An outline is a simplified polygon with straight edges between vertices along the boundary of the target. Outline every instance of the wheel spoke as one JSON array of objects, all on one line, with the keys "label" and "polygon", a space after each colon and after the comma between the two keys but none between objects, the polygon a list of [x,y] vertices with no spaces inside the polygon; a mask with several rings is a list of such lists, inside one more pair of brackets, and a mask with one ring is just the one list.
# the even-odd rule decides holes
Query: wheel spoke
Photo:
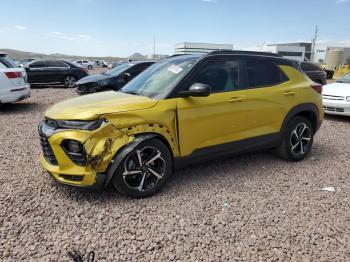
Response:
[{"label": "wheel spoke", "polygon": [[296,129],[292,132],[292,135],[295,135],[297,139],[298,137],[299,139],[299,136]]},{"label": "wheel spoke", "polygon": [[139,191],[143,191],[142,190],[144,183],[146,175],[145,172],[142,177],[141,181],[138,188]]},{"label": "wheel spoke", "polygon": [[153,162],[157,159],[160,158],[161,154],[161,153],[159,150],[155,156],[154,156],[149,160],[145,163],[147,165]]},{"label": "wheel spoke", "polygon": [[311,139],[312,138],[306,137],[302,137],[302,140],[310,141]]},{"label": "wheel spoke", "polygon": [[299,141],[293,146],[292,144],[292,150],[294,153],[294,151],[300,143]]},{"label": "wheel spoke", "polygon": [[141,171],[139,170],[125,170],[123,174],[123,176],[131,175],[140,174],[141,174]]},{"label": "wheel spoke", "polygon": [[142,165],[141,151],[140,150],[136,150],[137,157],[139,164],[140,168]]},{"label": "wheel spoke", "polygon": [[302,137],[303,134],[306,129],[306,125],[304,124],[302,124],[302,129],[300,131],[299,137]]},{"label": "wheel spoke", "polygon": [[148,168],[149,172],[151,173],[159,179],[163,178],[162,177],[162,175],[158,173],[154,170],[152,168]]},{"label": "wheel spoke", "polygon": [[302,141],[300,141],[300,146],[301,150],[300,153],[303,154],[304,154],[304,149]]}]

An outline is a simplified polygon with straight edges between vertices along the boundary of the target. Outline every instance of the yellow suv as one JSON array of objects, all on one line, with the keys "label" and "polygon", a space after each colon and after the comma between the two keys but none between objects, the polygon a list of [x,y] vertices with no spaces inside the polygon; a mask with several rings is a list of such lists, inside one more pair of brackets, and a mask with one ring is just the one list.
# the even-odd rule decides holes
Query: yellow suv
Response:
[{"label": "yellow suv", "polygon": [[234,51],[215,51],[207,55],[186,55],[174,56],[154,64],[122,88],[119,92],[111,91],[70,99],[57,104],[46,111],[44,121],[38,125],[43,153],[39,156],[41,164],[55,180],[63,184],[83,187],[102,188],[111,182],[120,193],[133,197],[145,197],[156,193],[167,181],[175,169],[195,161],[266,148],[276,148],[279,155],[289,160],[296,161],[303,159],[310,151],[315,133],[319,128],[323,118],[322,100],[321,98],[322,86],[311,82],[304,74],[297,70],[297,63],[269,53]]}]

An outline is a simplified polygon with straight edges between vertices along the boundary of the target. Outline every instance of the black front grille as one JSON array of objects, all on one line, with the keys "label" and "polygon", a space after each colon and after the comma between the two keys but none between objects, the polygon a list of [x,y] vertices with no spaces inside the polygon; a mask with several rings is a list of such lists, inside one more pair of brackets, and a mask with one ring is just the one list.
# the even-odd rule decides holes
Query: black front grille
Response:
[{"label": "black front grille", "polygon": [[44,157],[50,164],[54,165],[58,165],[57,160],[54,154],[50,145],[47,137],[39,131],[40,141]]},{"label": "black front grille", "polygon": [[324,109],[325,111],[338,112],[344,112],[345,111],[344,108],[329,107],[325,106],[324,105]]}]

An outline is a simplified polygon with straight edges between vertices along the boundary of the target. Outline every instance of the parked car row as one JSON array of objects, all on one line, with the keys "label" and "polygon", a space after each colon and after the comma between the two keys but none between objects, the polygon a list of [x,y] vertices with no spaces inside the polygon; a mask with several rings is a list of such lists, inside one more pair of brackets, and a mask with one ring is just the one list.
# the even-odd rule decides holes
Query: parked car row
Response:
[{"label": "parked car row", "polygon": [[79,60],[72,62],[81,66],[88,69],[88,70],[92,70],[94,68],[102,68],[102,67],[106,68],[108,66],[107,62],[106,62],[102,60],[88,61],[90,60]]},{"label": "parked car row", "polygon": [[[30,93],[29,83],[33,86],[54,85],[63,85],[68,88],[72,88],[77,87],[77,93],[81,95],[110,90],[118,91],[125,85],[150,66],[156,62],[152,61],[136,61],[119,63],[113,68],[105,72],[95,75],[88,76],[88,70],[89,66],[96,66],[105,67],[108,65],[103,61],[97,60],[93,62],[86,60],[79,60],[74,62],[70,62],[66,60],[41,60],[34,58],[23,59],[20,63],[25,67],[20,67],[5,54],[0,54],[0,95],[0,103],[15,102],[29,97]],[[294,61],[293,67],[304,73],[313,81],[320,84],[325,85],[323,96],[324,109],[325,113],[329,114],[350,115],[350,74],[346,75],[334,83],[326,86],[326,81],[327,75],[323,69],[316,65],[308,62],[300,62]]]}]

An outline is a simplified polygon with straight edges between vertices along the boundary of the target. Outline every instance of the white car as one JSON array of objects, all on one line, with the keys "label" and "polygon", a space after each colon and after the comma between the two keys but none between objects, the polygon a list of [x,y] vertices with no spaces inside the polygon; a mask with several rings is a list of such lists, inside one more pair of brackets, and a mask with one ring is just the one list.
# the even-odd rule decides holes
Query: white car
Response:
[{"label": "white car", "polygon": [[75,63],[79,65],[84,68],[87,68],[88,70],[92,70],[95,64],[93,64],[95,63],[88,60],[78,60],[73,63]]},{"label": "white car", "polygon": [[322,92],[324,112],[330,114],[350,116],[350,72],[341,78],[334,83],[323,86],[323,92]]},{"label": "white car", "polygon": [[5,103],[16,102],[24,99],[30,97],[30,86],[27,81],[27,77],[25,69],[17,66],[6,54],[0,52],[0,104]]}]

